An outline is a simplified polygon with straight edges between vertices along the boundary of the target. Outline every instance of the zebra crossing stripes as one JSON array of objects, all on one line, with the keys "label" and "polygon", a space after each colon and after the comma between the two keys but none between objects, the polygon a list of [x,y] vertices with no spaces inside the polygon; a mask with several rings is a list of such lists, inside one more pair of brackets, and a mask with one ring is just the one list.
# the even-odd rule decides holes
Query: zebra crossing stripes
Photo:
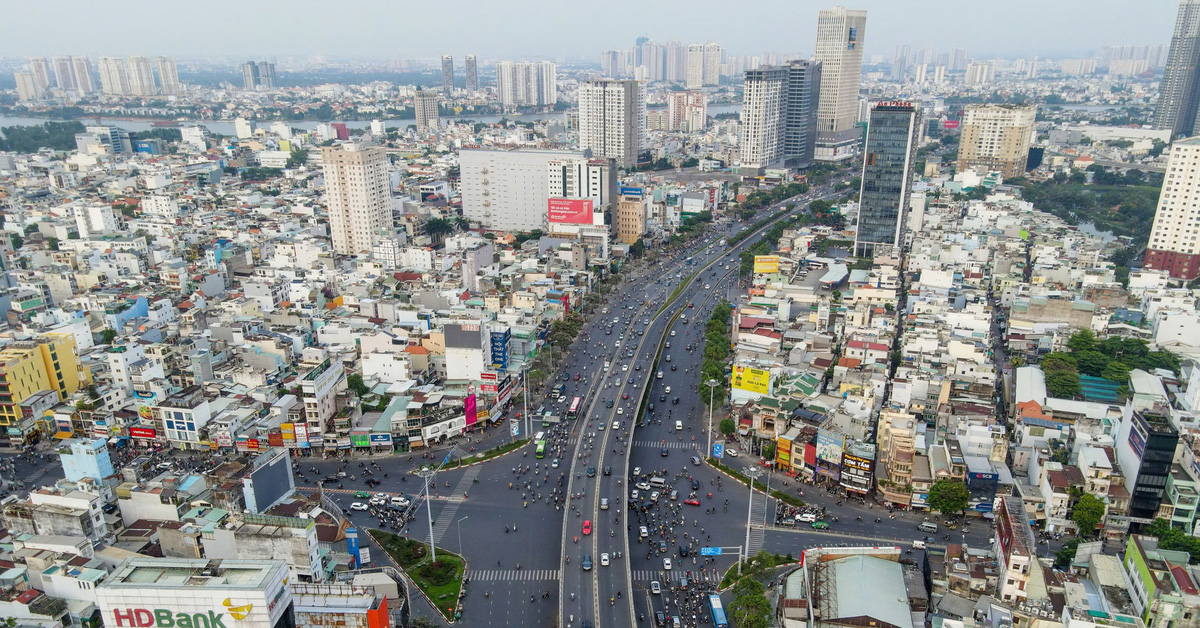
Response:
[{"label": "zebra crossing stripes", "polygon": [[485,569],[483,570],[473,570],[469,575],[472,580],[483,581],[526,581],[559,580],[559,570],[551,569],[535,569],[523,570]]},{"label": "zebra crossing stripes", "polygon": [[664,448],[686,450],[697,448],[697,443],[686,441],[673,441],[669,440],[665,443],[655,440],[635,440],[633,446],[640,447],[644,447],[658,449]]}]

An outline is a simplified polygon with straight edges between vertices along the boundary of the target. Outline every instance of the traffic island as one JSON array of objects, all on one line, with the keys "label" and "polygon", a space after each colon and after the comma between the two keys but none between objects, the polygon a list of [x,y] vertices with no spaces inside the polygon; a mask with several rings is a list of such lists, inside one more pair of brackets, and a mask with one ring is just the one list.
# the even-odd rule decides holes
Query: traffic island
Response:
[{"label": "traffic island", "polygon": [[742,572],[739,576],[737,563],[730,567],[721,580],[719,590],[724,590],[741,580],[747,578],[758,580],[763,580],[777,567],[795,564],[795,560],[791,554],[784,556],[760,551],[756,556],[752,557],[742,565]]},{"label": "traffic island", "polygon": [[448,463],[441,470],[446,471],[481,463],[499,457],[516,450],[529,442],[529,438],[525,438],[497,446],[480,453],[473,453],[466,457],[455,460]]},{"label": "traffic island", "polygon": [[[708,464],[722,473],[733,479],[749,486],[751,482],[750,478],[729,466],[724,464],[712,457],[704,459]],[[770,493],[771,497],[795,507],[802,507],[806,505],[804,501],[781,490],[771,488]],[[753,490],[766,494],[767,488],[766,483],[760,480],[753,480]]]},{"label": "traffic island", "polygon": [[437,548],[437,562],[429,561],[429,545],[377,529],[370,529],[369,533],[405,573],[428,602],[440,612],[447,621],[452,622],[462,616],[463,577],[465,572],[465,562],[463,558],[441,548]]}]

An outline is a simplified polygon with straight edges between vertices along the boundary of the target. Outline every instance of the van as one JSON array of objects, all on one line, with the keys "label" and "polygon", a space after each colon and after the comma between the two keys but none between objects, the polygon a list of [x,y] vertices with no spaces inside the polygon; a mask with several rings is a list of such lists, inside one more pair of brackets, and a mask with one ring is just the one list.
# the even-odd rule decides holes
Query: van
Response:
[{"label": "van", "polygon": [[926,521],[918,525],[918,529],[924,532],[931,533],[935,533],[938,531],[938,527],[935,523]]},{"label": "van", "polygon": [[678,490],[673,490],[670,492],[669,499],[672,501],[678,501],[679,495],[679,494]]},{"label": "van", "polygon": [[924,550],[926,547],[925,541],[921,540],[915,540],[912,544],[912,549],[917,549]]},{"label": "van", "polygon": [[683,431],[683,426],[682,421],[678,420],[675,423],[675,427],[676,431]]},{"label": "van", "polygon": [[650,481],[651,487],[657,489],[665,488],[666,482],[664,478],[660,477],[653,477]]},{"label": "van", "polygon": [[812,513],[804,513],[796,516],[795,518],[797,522],[806,523],[811,523],[816,521],[817,519],[816,515]]}]

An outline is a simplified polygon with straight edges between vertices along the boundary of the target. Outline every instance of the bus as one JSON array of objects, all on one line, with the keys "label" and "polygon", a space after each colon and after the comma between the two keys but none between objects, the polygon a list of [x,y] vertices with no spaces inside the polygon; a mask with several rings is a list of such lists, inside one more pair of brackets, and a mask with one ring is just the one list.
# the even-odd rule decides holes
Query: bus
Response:
[{"label": "bus", "polygon": [[536,443],[536,458],[541,459],[545,457],[546,444],[546,440],[537,440]]},{"label": "bus", "polygon": [[719,595],[713,594],[708,597],[708,602],[712,619],[712,624],[714,628],[728,628],[729,625],[724,612],[721,600]]},{"label": "bus", "polygon": [[583,403],[581,397],[577,396],[573,398],[573,399],[569,407],[567,415],[568,419],[577,419],[582,408]]}]

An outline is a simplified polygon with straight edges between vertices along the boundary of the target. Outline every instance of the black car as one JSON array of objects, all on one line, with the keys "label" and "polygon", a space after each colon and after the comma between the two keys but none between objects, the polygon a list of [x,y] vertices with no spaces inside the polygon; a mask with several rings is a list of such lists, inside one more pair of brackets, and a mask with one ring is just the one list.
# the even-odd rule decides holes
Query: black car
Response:
[{"label": "black car", "polygon": [[680,397],[676,396],[678,397],[673,398],[672,403],[673,404],[677,405],[680,401]]},{"label": "black car", "polygon": [[659,552],[662,553],[666,553],[668,550],[667,542],[665,541],[659,541]]},{"label": "black car", "polygon": [[613,401],[611,400],[606,400],[606,408],[612,408],[613,406]]},{"label": "black car", "polygon": [[611,476],[612,472],[612,469],[610,465],[604,467],[603,471],[603,475],[607,476]]},{"label": "black car", "polygon": [[666,402],[666,400],[667,400],[665,395],[660,395],[660,402]]},{"label": "black car", "polygon": [[678,548],[678,555],[682,558],[688,557],[688,548],[684,545],[680,545]]},{"label": "black car", "polygon": [[676,371],[677,369],[676,365],[672,363],[671,368],[670,366],[671,371]]},{"label": "black car", "polygon": [[669,450],[665,447],[661,449],[661,456],[664,457],[668,457],[669,455]]},{"label": "black car", "polygon": [[692,483],[692,490],[697,491],[699,490],[701,486],[699,481],[693,478]]},{"label": "black car", "polygon": [[666,624],[667,620],[665,613],[661,610],[656,610],[654,614],[655,620],[656,623],[661,626]]}]

